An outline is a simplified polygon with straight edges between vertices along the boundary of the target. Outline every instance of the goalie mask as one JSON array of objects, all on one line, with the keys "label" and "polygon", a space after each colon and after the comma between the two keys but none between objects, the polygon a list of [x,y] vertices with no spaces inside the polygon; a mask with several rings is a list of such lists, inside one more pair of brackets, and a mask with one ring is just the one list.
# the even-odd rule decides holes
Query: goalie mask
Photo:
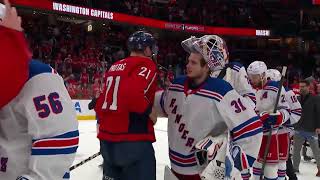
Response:
[{"label": "goalie mask", "polygon": [[188,39],[185,40],[181,43],[183,48],[189,53],[195,52],[201,54],[206,62],[207,62],[208,66],[212,72],[223,69],[228,62],[229,54],[226,44],[224,40],[218,36],[214,35],[205,35],[200,38],[197,38],[193,36]]}]

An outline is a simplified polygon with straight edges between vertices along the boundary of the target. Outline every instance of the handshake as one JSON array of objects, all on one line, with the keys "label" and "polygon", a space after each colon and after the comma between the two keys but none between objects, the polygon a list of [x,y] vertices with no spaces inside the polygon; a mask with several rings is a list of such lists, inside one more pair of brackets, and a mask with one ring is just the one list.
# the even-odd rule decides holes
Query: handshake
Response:
[{"label": "handshake", "polygon": [[263,112],[259,114],[261,122],[263,123],[263,129],[266,130],[271,129],[271,127],[276,128],[280,126],[283,122],[284,116],[281,112],[277,111],[278,112],[274,113]]}]

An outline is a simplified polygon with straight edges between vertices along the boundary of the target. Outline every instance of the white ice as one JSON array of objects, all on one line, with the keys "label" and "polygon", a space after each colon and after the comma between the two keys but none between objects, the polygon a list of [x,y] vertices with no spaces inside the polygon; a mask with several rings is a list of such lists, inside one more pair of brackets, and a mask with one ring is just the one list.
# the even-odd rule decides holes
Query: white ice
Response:
[{"label": "white ice", "polygon": [[[80,143],[74,164],[75,164],[85,159],[99,151],[99,142],[96,136],[96,121],[80,121],[79,125],[80,135]],[[168,152],[167,131],[167,119],[159,118],[157,123],[155,129],[157,140],[154,144],[155,154],[156,152],[157,168],[157,180],[163,180],[163,174],[165,165],[169,164]],[[98,167],[102,162],[101,156],[96,158],[75,169],[71,173],[71,180],[102,180],[102,170]],[[315,163],[307,163],[302,161],[300,167],[299,180],[320,180],[320,178],[315,177],[316,171],[317,169]]]}]

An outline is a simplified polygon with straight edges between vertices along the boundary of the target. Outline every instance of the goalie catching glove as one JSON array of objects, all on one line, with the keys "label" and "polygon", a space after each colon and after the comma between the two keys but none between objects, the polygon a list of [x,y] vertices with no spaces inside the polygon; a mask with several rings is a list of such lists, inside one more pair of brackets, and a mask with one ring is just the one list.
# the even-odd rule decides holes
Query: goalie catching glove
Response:
[{"label": "goalie catching glove", "polygon": [[227,134],[222,134],[222,135],[215,137],[209,136],[198,142],[195,146],[197,150],[195,154],[196,154],[197,163],[200,171],[200,175],[201,179],[206,180],[222,180],[224,179],[225,169],[225,160],[227,148]]}]

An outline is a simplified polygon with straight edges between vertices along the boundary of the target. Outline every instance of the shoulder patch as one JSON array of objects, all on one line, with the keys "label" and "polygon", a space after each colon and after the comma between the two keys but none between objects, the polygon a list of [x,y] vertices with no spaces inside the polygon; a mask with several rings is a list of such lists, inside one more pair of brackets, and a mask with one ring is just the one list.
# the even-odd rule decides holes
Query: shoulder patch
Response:
[{"label": "shoulder patch", "polygon": [[222,96],[223,96],[229,92],[229,91],[233,90],[232,86],[226,81],[221,79],[215,78],[208,78],[207,83],[207,84],[202,88],[208,91],[215,92],[213,93],[217,93]]},{"label": "shoulder patch", "polygon": [[35,76],[43,73],[55,73],[54,69],[50,67],[50,66],[39,61],[33,60],[32,60],[29,65],[29,79],[30,79]]}]

